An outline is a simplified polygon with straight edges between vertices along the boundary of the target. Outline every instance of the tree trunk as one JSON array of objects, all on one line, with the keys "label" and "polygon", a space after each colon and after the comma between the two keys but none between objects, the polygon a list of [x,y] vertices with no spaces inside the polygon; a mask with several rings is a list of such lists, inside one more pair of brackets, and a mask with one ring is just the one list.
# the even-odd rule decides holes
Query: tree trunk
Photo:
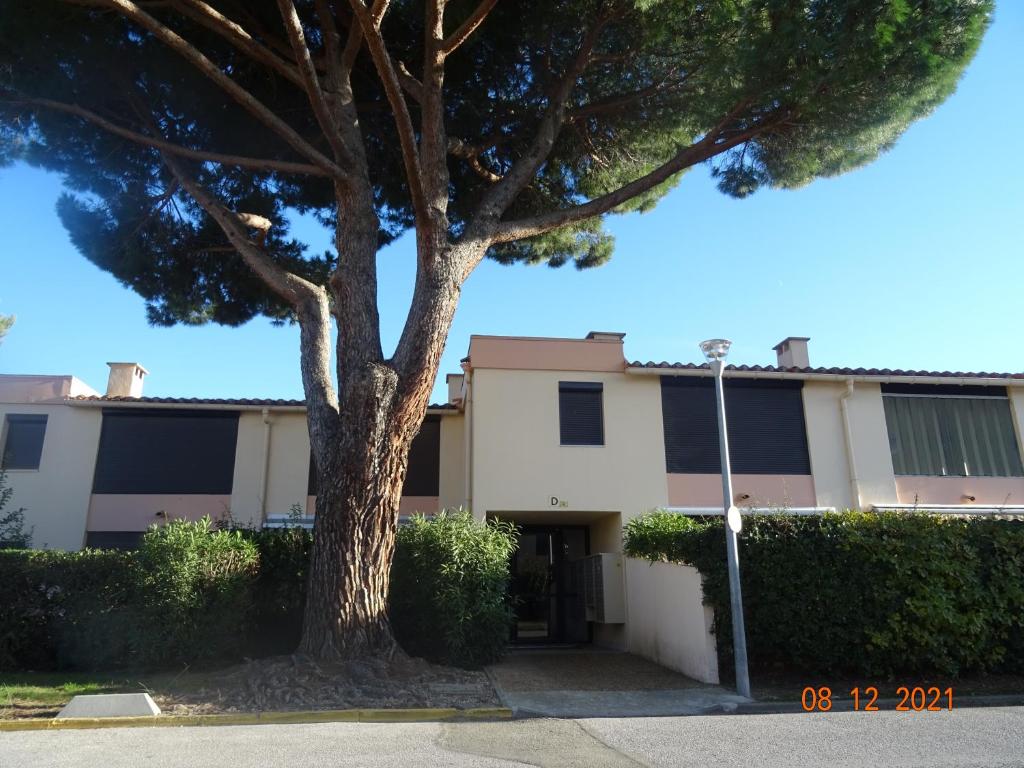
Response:
[{"label": "tree trunk", "polygon": [[[314,544],[310,563],[301,652],[326,660],[392,652],[395,646],[387,614],[391,562],[394,550],[401,490],[405,475],[408,446],[399,443],[363,450],[352,441],[344,439],[339,447],[336,469],[326,467],[319,469]],[[363,419],[374,420],[375,414],[363,413]]]},{"label": "tree trunk", "polygon": [[333,397],[324,352],[330,325],[314,319],[324,316],[325,303],[310,307],[303,316],[303,373],[311,446],[317,467],[318,487],[314,534],[300,652],[328,660],[392,653],[396,647],[386,610],[402,487],[406,474],[409,448],[423,421],[457,303],[462,274],[469,259],[479,257],[481,247],[457,249],[419,237],[416,288],[406,325],[393,358],[382,358],[376,302],[377,221],[369,198],[343,204],[339,209],[351,211],[362,203],[365,216],[339,216],[338,238],[339,266],[331,280],[332,313],[339,329],[336,349],[338,388],[336,406],[329,404]]}]

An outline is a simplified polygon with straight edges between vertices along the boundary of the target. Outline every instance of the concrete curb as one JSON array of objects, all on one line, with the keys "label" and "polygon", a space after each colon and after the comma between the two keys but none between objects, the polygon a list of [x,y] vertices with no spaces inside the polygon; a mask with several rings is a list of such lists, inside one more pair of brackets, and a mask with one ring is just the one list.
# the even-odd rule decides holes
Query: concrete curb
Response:
[{"label": "concrete curb", "polygon": [[[994,694],[990,695],[954,696],[953,709],[989,707],[1015,707],[1024,706],[1024,694]],[[799,702],[784,701],[774,702],[760,702],[756,701],[748,704],[740,704],[735,710],[721,714],[749,715],[754,714],[812,714],[804,709]],[[831,712],[855,712],[852,699],[839,699],[834,701]],[[880,711],[894,711],[900,700],[894,698],[880,699],[875,702]],[[941,711],[947,711],[944,707]]]},{"label": "concrete curb", "polygon": [[79,718],[58,719],[46,718],[29,718],[0,721],[0,732],[15,731],[149,727],[215,726],[347,722],[378,723],[401,722],[426,722],[444,720],[492,720],[511,719],[514,713],[506,707],[480,707],[467,709],[446,708],[322,710],[286,712],[265,712],[143,717]]}]

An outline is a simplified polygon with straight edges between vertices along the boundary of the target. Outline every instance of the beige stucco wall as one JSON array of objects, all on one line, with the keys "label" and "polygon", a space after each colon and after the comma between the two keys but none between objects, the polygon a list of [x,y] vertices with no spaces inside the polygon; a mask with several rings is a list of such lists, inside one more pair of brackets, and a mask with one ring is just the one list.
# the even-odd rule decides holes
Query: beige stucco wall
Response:
[{"label": "beige stucco wall", "polygon": [[261,412],[242,412],[239,418],[234,471],[230,501],[231,515],[239,524],[258,526],[262,519],[261,515],[264,429],[263,418]]},{"label": "beige stucco wall", "polygon": [[[544,512],[554,523],[574,512],[621,512],[623,522],[634,516],[668,503],[659,379],[633,376],[615,372],[474,370],[472,426],[473,506],[475,515],[482,518],[489,512]],[[560,446],[558,381],[603,381],[603,398],[605,446]]]},{"label": "beige stucco wall", "polygon": [[841,410],[841,396],[845,391],[845,384],[828,382],[809,382],[804,382],[803,399],[808,448],[817,505],[843,510],[855,506],[851,488]]},{"label": "beige stucco wall", "polygon": [[265,425],[263,414],[259,411],[244,411],[240,414],[231,500],[231,514],[236,521],[259,526],[264,514],[289,514],[292,505],[299,504],[306,513],[309,460],[309,440],[305,412],[269,411],[270,427],[269,458],[267,465],[266,501],[263,505],[263,488]]},{"label": "beige stucco wall", "polygon": [[7,414],[44,414],[48,416],[39,470],[7,470],[8,482],[14,493],[9,509],[25,508],[26,524],[34,527],[33,547],[74,550],[83,547],[101,422],[99,409],[69,407],[60,403],[0,403],[0,425]]},{"label": "beige stucco wall", "polygon": [[[265,515],[289,514],[293,505],[301,505],[304,514],[315,514],[315,497],[307,495],[310,447],[305,413],[300,411],[270,411],[270,436]],[[231,501],[231,514],[237,522],[259,525],[262,519],[262,477],[264,470],[264,415],[258,411],[243,411],[240,416]],[[440,505],[458,507],[464,503],[465,467],[462,451],[463,435],[462,416],[445,416],[441,418],[440,475],[441,502],[437,497],[402,497],[400,514],[435,513]],[[459,422],[450,426],[449,421]]]},{"label": "beige stucco wall", "polygon": [[76,377],[68,375],[62,376],[38,375],[0,374],[0,403],[30,403],[60,400],[65,397],[94,396],[98,393]]},{"label": "beige stucco wall", "polygon": [[704,605],[700,573],[691,567],[626,558],[627,647],[629,651],[705,683],[717,684],[719,680],[715,639],[712,633],[713,610]]},{"label": "beige stucco wall", "polygon": [[897,499],[896,485],[881,393],[880,384],[859,382],[855,386],[854,393],[848,400],[850,427],[854,449],[857,479],[863,508],[867,508],[874,504],[891,503]]},{"label": "beige stucco wall", "polygon": [[440,423],[440,450],[439,503],[441,509],[450,509],[468,506],[466,490],[465,427],[465,417],[462,414],[442,417]]},{"label": "beige stucco wall", "polygon": [[305,412],[279,412],[272,415],[271,437],[266,508],[266,514],[288,514],[293,505],[304,506],[307,497],[310,448]]},{"label": "beige stucco wall", "polygon": [[[842,397],[846,390],[846,382],[821,382],[807,381],[803,389],[809,451],[818,505],[843,509],[857,507],[852,489],[842,415]],[[847,404],[857,483],[862,508],[868,508],[873,504],[895,503],[898,497],[887,432],[880,385],[872,382],[856,382]]]},{"label": "beige stucco wall", "polygon": [[1014,421],[1018,446],[1024,448],[1024,388],[1008,388],[1008,394],[1010,402],[1011,411]]}]

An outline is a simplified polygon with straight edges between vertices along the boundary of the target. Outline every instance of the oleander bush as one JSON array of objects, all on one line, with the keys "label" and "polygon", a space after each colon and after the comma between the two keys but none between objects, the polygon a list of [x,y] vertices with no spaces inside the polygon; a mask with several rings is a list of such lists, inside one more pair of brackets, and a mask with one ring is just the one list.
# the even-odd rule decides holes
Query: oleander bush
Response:
[{"label": "oleander bush", "polygon": [[255,584],[259,568],[259,552],[256,544],[240,531],[216,530],[208,517],[195,522],[174,522],[148,530],[136,555],[133,585],[138,591],[133,600],[143,632],[135,639],[132,656],[145,665],[215,660],[236,655],[247,631],[254,604]]},{"label": "oleander bush", "polygon": [[[80,552],[0,550],[0,670],[63,668],[167,667],[293,652],[299,640],[312,535],[300,527],[266,530],[218,530],[206,519],[196,522],[176,521],[149,530],[135,552],[88,550]],[[454,512],[418,519],[399,530],[394,568],[391,613],[397,639],[409,653],[460,666],[477,666],[495,658],[508,639],[509,611],[505,601],[509,557],[516,543],[511,525],[476,523],[468,513]]]},{"label": "oleander bush", "polygon": [[389,613],[396,638],[408,653],[435,661],[466,667],[478,667],[496,660],[508,643],[511,617],[507,596],[509,576],[509,559],[518,544],[513,524],[500,522],[481,523],[474,520],[468,511],[441,512],[433,517],[415,516],[410,523],[399,528],[392,570]]},{"label": "oleander bush", "polygon": [[[1024,522],[952,518],[921,514],[845,512],[817,516],[769,515],[745,517],[740,540],[741,574],[749,659],[753,667],[783,666],[808,672],[878,675],[996,671],[1024,672]],[[715,609],[715,631],[723,670],[731,668],[732,637],[723,520],[697,522],[663,511],[629,521],[625,533],[625,549],[631,557],[693,565],[703,574],[705,601]]]}]

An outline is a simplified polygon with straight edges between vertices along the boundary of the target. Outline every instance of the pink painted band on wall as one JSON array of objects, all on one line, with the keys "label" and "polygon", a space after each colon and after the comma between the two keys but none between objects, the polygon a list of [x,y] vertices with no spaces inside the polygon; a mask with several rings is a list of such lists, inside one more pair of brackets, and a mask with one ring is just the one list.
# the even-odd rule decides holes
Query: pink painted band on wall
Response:
[{"label": "pink painted band on wall", "polygon": [[87,527],[87,531],[146,531],[150,525],[159,524],[175,519],[197,520],[208,515],[215,521],[226,517],[230,509],[231,495],[185,494],[180,495],[164,494],[93,494],[90,499]]},{"label": "pink painted band on wall", "polygon": [[[734,502],[736,506],[813,507],[817,505],[813,478],[809,475],[782,475],[738,474],[733,476]],[[723,502],[721,474],[687,474],[669,473],[667,477],[669,506],[690,507],[721,507]]]}]

